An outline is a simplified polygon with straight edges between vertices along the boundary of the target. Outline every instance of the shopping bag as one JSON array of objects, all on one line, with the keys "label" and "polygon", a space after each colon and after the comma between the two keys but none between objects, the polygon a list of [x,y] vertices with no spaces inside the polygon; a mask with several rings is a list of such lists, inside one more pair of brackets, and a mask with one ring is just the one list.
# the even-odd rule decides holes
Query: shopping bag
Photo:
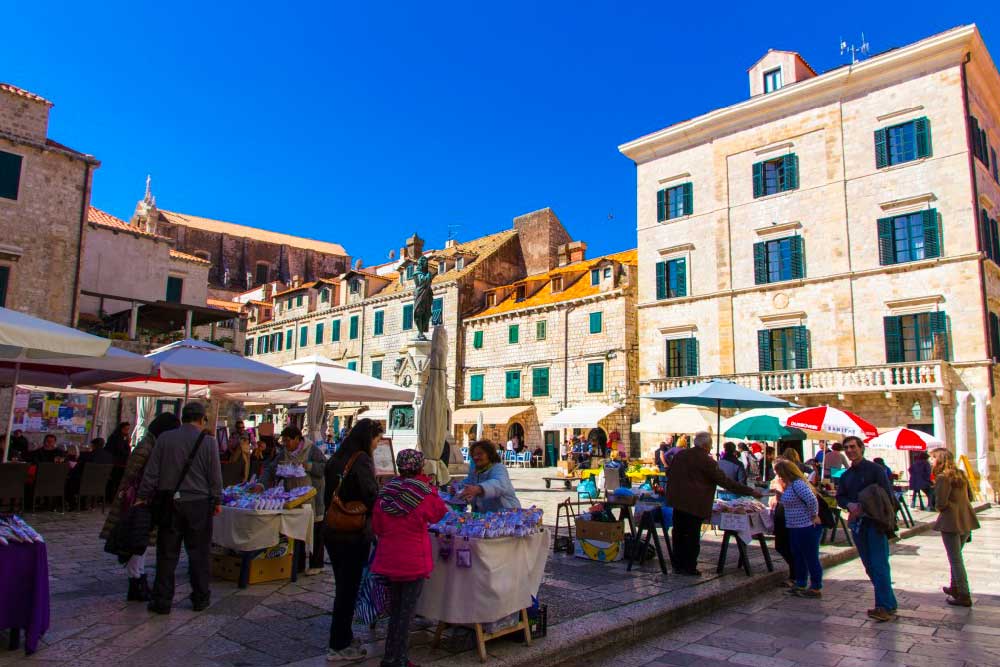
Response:
[{"label": "shopping bag", "polygon": [[370,567],[366,566],[363,571],[361,584],[356,602],[354,623],[368,626],[373,625],[380,619],[389,617],[389,610],[388,589],[383,578],[371,572]]}]

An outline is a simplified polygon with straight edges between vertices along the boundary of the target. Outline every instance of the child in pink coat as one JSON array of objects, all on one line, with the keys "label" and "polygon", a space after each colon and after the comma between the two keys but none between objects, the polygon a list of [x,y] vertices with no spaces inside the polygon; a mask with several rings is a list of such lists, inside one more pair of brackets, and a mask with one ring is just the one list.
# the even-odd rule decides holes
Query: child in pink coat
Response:
[{"label": "child in pink coat", "polygon": [[414,665],[408,661],[409,629],[424,582],[434,568],[428,526],[441,520],[447,512],[447,507],[427,478],[421,475],[424,459],[421,452],[411,449],[399,451],[396,461],[399,477],[395,477],[382,488],[375,504],[372,527],[378,541],[372,572],[388,579],[391,598],[391,609],[382,667],[408,667]]}]

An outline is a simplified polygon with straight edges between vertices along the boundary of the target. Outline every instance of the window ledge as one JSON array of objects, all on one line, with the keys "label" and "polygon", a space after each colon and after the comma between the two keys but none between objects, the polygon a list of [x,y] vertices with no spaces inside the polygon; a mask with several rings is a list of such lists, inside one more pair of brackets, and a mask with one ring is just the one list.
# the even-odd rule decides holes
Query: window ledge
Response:
[{"label": "window ledge", "polygon": [[758,316],[765,329],[776,329],[803,325],[807,316],[803,310],[802,312],[782,313]]},{"label": "window ledge", "polygon": [[680,325],[665,327],[659,329],[665,340],[671,340],[691,338],[695,337],[697,326],[693,324],[688,325]]},{"label": "window ledge", "polygon": [[920,105],[910,108],[902,109],[878,116],[876,118],[880,123],[890,119],[895,118],[920,111],[924,109],[924,105]]},{"label": "window ledge", "polygon": [[695,215],[692,213],[666,219],[661,221],[657,220],[657,224],[663,224],[674,223],[679,221],[683,221],[687,219],[691,218]]},{"label": "window ledge", "polygon": [[656,252],[662,257],[665,257],[677,255],[684,253],[693,251],[695,248],[694,244],[689,242],[665,248],[660,249]]},{"label": "window ledge", "polygon": [[658,184],[662,185],[663,184],[685,178],[689,178],[691,176],[690,172],[685,172],[675,175],[666,177],[658,180]]},{"label": "window ledge", "polygon": [[913,207],[923,207],[938,199],[933,193],[924,193],[922,194],[879,203],[880,208],[885,211]]},{"label": "window ledge", "polygon": [[801,188],[792,188],[794,189],[785,190],[770,194],[762,195],[758,197],[753,197],[752,200],[754,202],[762,201],[770,199],[778,198],[782,196],[786,196],[796,192]]},{"label": "window ledge", "polygon": [[802,223],[798,221],[783,223],[773,223],[767,226],[757,228],[754,230],[758,237],[768,237],[779,234],[784,235],[802,228]]},{"label": "window ledge", "polygon": [[885,305],[891,315],[900,315],[921,313],[930,310],[937,310],[939,304],[944,303],[944,296],[939,294],[889,301],[885,302]]},{"label": "window ledge", "polygon": [[922,157],[891,165],[876,169],[876,173],[883,173],[892,171],[902,169],[926,162],[933,156],[929,156],[925,157]]}]

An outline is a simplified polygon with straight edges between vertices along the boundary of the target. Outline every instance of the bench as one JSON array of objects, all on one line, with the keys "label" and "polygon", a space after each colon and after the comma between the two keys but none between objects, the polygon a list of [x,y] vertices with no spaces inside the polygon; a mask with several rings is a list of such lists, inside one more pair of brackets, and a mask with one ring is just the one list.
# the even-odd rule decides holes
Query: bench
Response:
[{"label": "bench", "polygon": [[564,488],[567,490],[573,490],[573,482],[579,482],[581,478],[575,477],[546,476],[542,478],[544,480],[546,489],[550,489],[552,481],[560,481],[564,483]]}]

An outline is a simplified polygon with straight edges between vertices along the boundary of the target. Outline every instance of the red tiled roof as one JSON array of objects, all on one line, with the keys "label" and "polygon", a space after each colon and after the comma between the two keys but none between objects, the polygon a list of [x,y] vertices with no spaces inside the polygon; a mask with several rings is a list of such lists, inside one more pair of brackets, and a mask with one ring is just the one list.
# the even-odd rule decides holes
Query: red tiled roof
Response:
[{"label": "red tiled roof", "polygon": [[92,224],[120,232],[126,232],[137,236],[149,238],[157,240],[170,241],[171,239],[167,237],[150,233],[136,226],[130,225],[124,221],[93,206],[89,206],[88,222]]},{"label": "red tiled roof", "polygon": [[237,302],[211,298],[206,298],[206,305],[219,309],[226,310],[237,313],[241,312],[242,304]]},{"label": "red tiled roof", "polygon": [[211,265],[210,261],[194,255],[171,249],[169,253],[171,258],[200,264]]},{"label": "red tiled roof", "polygon": [[7,83],[0,82],[0,91],[6,92],[34,101],[43,103],[49,106],[53,106],[52,102],[38,95],[31,92]]}]

